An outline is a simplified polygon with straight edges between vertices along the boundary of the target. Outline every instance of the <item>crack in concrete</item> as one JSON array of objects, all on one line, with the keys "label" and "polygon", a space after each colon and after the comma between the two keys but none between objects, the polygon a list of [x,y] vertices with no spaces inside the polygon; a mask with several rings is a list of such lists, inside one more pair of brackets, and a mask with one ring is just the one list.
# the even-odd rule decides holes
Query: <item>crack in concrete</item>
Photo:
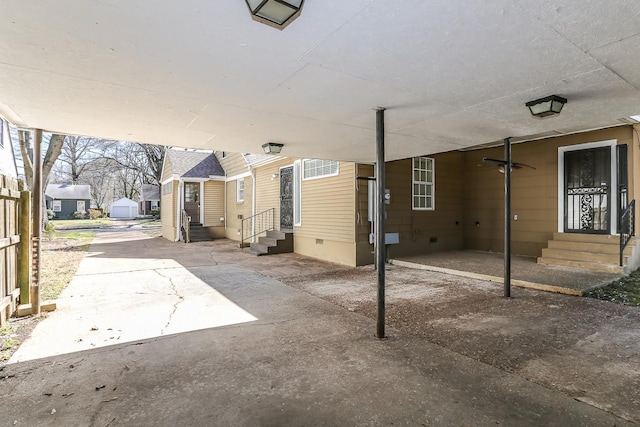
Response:
[{"label": "crack in concrete", "polygon": [[180,303],[184,302],[184,296],[180,295],[174,282],[172,277],[163,275],[158,270],[152,270],[157,274],[169,280],[170,285],[174,295],[178,298],[178,301],[173,305],[173,309],[169,316],[168,320],[164,327],[160,330],[160,335],[164,335],[165,330],[168,328],[172,320],[172,319],[176,312]]}]

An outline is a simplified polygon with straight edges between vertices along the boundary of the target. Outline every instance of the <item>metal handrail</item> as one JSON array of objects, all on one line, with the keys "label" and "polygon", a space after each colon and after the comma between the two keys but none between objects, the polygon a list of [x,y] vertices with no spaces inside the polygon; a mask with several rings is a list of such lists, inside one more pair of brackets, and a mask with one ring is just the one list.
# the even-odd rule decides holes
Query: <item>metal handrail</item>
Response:
[{"label": "metal handrail", "polygon": [[254,215],[250,217],[241,219],[241,238],[240,247],[242,250],[245,246],[245,241],[253,238],[267,231],[275,230],[275,208],[271,208]]},{"label": "metal handrail", "polygon": [[623,266],[623,252],[627,245],[631,239],[631,237],[635,235],[635,199],[633,199],[624,210],[620,216],[620,253],[619,260],[620,266]]},{"label": "metal handrail", "polygon": [[182,232],[185,243],[189,243],[190,241],[190,218],[186,211],[187,210],[182,209],[181,214],[181,228]]}]

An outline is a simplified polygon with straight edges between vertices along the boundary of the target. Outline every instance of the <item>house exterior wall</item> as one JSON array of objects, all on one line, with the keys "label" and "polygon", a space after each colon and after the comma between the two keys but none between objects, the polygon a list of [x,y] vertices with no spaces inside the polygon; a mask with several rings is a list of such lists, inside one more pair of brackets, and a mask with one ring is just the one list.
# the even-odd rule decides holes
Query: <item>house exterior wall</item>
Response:
[{"label": "house exterior wall", "polygon": [[241,231],[242,218],[248,218],[252,216],[252,197],[253,185],[251,176],[247,176],[243,178],[244,180],[244,200],[240,202],[237,201],[237,193],[238,179],[226,182],[226,215],[224,227],[225,227],[225,237],[231,240],[237,241],[241,240]]},{"label": "house exterior wall", "polygon": [[[629,163],[628,167],[629,171],[628,182],[629,180],[629,200],[638,199],[640,198],[640,124],[634,124],[632,130],[632,143],[630,143],[628,147]],[[636,205],[635,226],[636,234],[640,234],[640,214],[640,207]],[[636,203],[640,203],[639,199]]]},{"label": "house exterior wall", "polygon": [[[617,144],[627,144],[630,152],[629,173],[633,174],[633,165],[639,165],[631,160],[638,155],[632,147],[633,138],[631,126],[625,126],[542,140],[516,144],[512,145],[512,158],[514,162],[520,162],[534,166],[536,170],[527,168],[515,169],[512,174],[512,215],[518,215],[518,220],[512,220],[512,253],[531,256],[540,256],[542,250],[558,229],[558,148],[580,144],[610,140],[617,140]],[[492,168],[479,168],[483,157],[504,158],[502,147],[497,148],[464,152],[464,215],[463,220],[464,248],[503,252],[504,220],[504,176]],[[630,176],[629,181],[634,183],[634,178]],[[630,199],[636,197],[631,191]],[[436,182],[440,178],[436,171]]]},{"label": "house exterior wall", "polygon": [[[163,212],[162,219],[162,236],[171,241],[176,241],[177,221],[176,213],[178,198],[178,193],[179,181],[175,180],[161,186],[161,212]],[[170,189],[170,192],[164,193],[166,189]]]},{"label": "house exterior wall", "polygon": [[294,227],[294,252],[332,262],[355,266],[357,262],[355,229],[356,217],[355,182],[356,184],[356,164],[339,162],[339,175],[302,181],[301,192],[301,225]]},{"label": "house exterior wall", "polygon": [[[287,158],[259,167],[255,169],[256,185],[256,213],[263,212],[274,207],[274,222],[276,229],[279,229],[280,219],[280,183],[279,176],[280,168],[293,165],[294,160],[290,158]],[[272,175],[278,175],[274,178]]]},{"label": "house exterior wall", "polygon": [[389,245],[387,249],[389,258],[451,250],[463,249],[463,178],[463,152],[451,152],[428,156],[434,159],[435,210],[412,210],[412,159],[405,159],[386,163],[386,186],[391,192],[391,202],[386,206],[387,216],[386,233],[399,233],[399,244]]},{"label": "house exterior wall", "polygon": [[249,170],[247,162],[244,157],[241,153],[233,153],[227,152],[225,158],[222,157],[222,152],[216,152],[215,154],[220,164],[223,168],[225,172],[227,177],[232,177],[248,172]]},{"label": "house exterior wall", "polygon": [[225,221],[223,219],[225,214],[224,211],[224,202],[225,182],[221,181],[205,181],[203,185],[204,187],[204,193],[201,201],[204,203],[204,211],[203,226],[208,228],[210,235],[215,238],[221,237],[225,237]]},{"label": "house exterior wall", "polygon": [[[54,212],[55,216],[55,219],[73,219],[73,213],[77,211],[77,202],[83,199],[77,200],[61,200],[61,211],[57,212]],[[51,200],[47,200],[46,203],[47,209],[53,209],[53,199]],[[90,204],[90,199],[84,199],[85,207],[85,212],[87,212],[89,208]]]}]

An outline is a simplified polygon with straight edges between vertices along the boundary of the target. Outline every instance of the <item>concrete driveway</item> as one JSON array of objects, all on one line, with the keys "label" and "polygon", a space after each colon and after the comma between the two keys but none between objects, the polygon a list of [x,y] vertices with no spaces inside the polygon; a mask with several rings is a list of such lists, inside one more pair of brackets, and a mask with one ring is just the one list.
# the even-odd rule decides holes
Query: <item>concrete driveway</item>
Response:
[{"label": "concrete driveway", "polygon": [[227,242],[216,242],[182,245],[132,231],[120,233],[99,233],[72,282],[60,298],[59,309],[38,325],[31,339],[24,344],[0,374],[0,424],[24,426],[175,426],[390,425],[435,426],[608,426],[635,425],[580,401],[408,334],[389,329],[390,339],[380,341],[374,338],[374,321],[279,282],[275,277],[334,271],[344,268],[295,256],[255,258],[232,249]]}]

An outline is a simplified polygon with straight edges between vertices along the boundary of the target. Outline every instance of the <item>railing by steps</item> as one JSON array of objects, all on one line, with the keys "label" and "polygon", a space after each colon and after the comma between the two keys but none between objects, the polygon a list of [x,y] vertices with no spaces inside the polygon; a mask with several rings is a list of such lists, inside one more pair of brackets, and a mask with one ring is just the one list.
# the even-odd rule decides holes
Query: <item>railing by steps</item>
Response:
[{"label": "railing by steps", "polygon": [[190,218],[186,211],[187,210],[182,209],[181,214],[181,229],[183,238],[185,243],[189,243],[190,241]]},{"label": "railing by steps", "polygon": [[623,252],[627,245],[631,239],[631,237],[635,235],[635,198],[628,205],[625,209],[620,216],[620,220],[619,224],[620,228],[619,232],[620,234],[620,256],[619,260],[620,266],[623,266]]},{"label": "railing by steps", "polygon": [[241,249],[245,247],[245,242],[267,231],[275,230],[275,208],[271,208],[250,217],[241,219],[241,240],[240,247]]}]

